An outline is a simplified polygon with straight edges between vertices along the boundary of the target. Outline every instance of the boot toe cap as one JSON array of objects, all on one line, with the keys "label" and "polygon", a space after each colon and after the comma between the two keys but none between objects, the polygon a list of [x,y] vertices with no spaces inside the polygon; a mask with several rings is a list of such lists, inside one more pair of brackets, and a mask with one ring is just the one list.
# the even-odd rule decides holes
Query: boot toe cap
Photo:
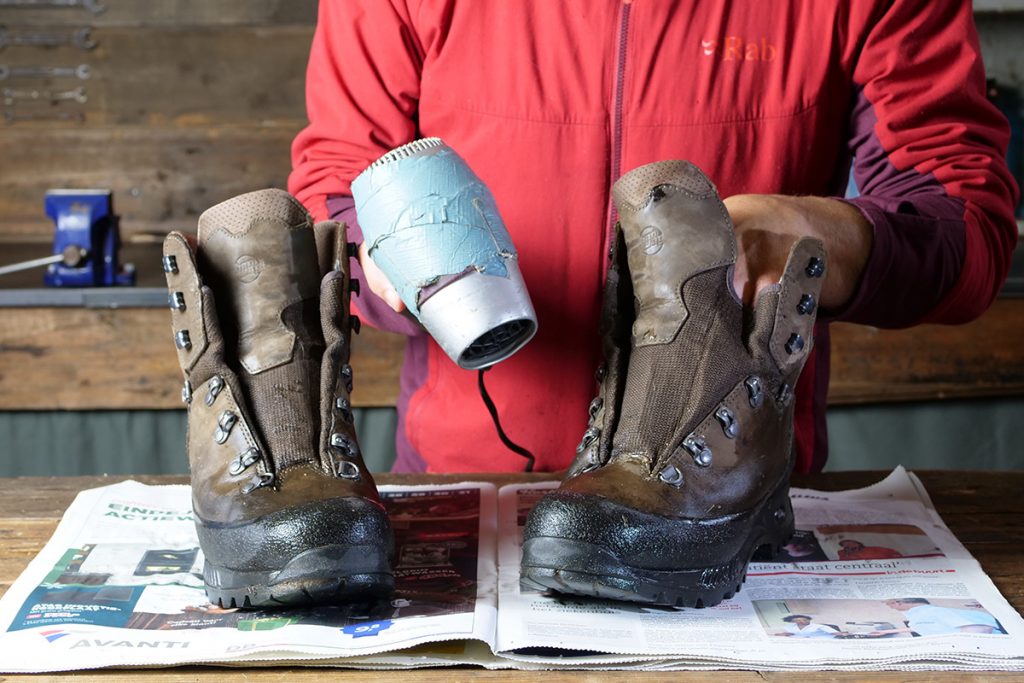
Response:
[{"label": "boot toe cap", "polygon": [[599,495],[559,490],[544,497],[529,514],[523,539],[554,538],[591,545],[613,554],[630,566],[654,570],[673,570],[714,565],[737,555],[745,541],[752,511],[708,519],[690,519],[644,512]]}]

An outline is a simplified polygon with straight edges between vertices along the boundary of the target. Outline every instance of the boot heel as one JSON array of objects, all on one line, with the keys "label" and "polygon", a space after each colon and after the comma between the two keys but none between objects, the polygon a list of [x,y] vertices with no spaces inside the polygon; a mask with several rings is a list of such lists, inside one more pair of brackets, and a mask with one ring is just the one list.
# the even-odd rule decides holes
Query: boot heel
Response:
[{"label": "boot heel", "polygon": [[788,485],[783,485],[765,506],[762,516],[764,531],[751,556],[751,561],[771,561],[795,533],[795,521],[791,503],[788,494]]}]

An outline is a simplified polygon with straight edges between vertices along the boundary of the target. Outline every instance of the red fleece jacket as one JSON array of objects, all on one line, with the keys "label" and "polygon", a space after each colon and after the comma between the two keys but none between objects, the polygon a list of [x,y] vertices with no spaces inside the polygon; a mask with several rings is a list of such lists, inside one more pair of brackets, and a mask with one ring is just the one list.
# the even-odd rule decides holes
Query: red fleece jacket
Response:
[{"label": "red fleece jacket", "polygon": [[[290,188],[317,218],[337,217],[358,229],[348,188],[351,180],[383,152],[420,136],[439,136],[460,153],[490,188],[518,249],[522,270],[539,316],[539,334],[526,348],[488,373],[488,385],[509,436],[536,454],[538,470],[567,467],[583,430],[600,358],[597,329],[600,294],[615,217],[608,190],[620,175],[647,162],[675,158],[692,160],[714,180],[723,196],[741,193],[842,195],[853,157],[853,173],[863,195],[853,201],[874,226],[874,247],[857,294],[837,318],[893,328],[922,322],[960,322],[979,315],[996,295],[1006,275],[1017,234],[1012,214],[1017,191],[1003,161],[1009,128],[986,99],[981,59],[969,1],[933,3],[926,0],[795,0],[740,3],[723,0],[323,0],[307,73],[308,126],[295,140]],[[365,289],[354,305],[370,324],[410,334],[399,399],[398,470],[463,471],[520,470],[524,461],[501,444],[477,389],[475,374],[458,369],[431,340]],[[798,470],[821,469],[827,451],[824,418],[828,373],[828,326],[823,323],[796,392]]]}]

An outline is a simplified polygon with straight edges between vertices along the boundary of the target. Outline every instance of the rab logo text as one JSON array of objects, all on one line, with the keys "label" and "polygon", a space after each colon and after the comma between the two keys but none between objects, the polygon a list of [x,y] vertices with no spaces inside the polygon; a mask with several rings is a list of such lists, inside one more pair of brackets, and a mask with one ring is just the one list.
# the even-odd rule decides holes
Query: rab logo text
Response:
[{"label": "rab logo text", "polygon": [[763,36],[759,41],[750,42],[739,36],[727,36],[721,40],[701,40],[701,52],[706,57],[715,57],[723,61],[729,61],[744,62],[749,61],[772,62],[776,57],[778,49]]}]

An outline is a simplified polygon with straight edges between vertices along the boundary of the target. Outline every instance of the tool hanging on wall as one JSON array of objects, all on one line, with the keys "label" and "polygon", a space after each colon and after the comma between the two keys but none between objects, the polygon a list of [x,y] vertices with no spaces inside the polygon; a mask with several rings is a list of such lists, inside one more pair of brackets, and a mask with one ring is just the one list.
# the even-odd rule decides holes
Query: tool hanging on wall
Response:
[{"label": "tool hanging on wall", "polygon": [[54,66],[11,66],[4,64],[0,64],[0,82],[11,78],[77,78],[81,80],[87,80],[92,76],[90,65],[82,63],[77,66],[60,67]]},{"label": "tool hanging on wall", "polygon": [[39,90],[23,90],[4,88],[2,92],[4,104],[9,106],[22,102],[47,102],[53,104],[63,101],[71,101],[81,103],[87,103],[88,99],[84,86],[65,91]]},{"label": "tool hanging on wall", "polygon": [[27,112],[21,111],[17,112],[8,110],[4,112],[4,120],[6,124],[12,124],[20,122],[63,122],[84,123],[86,117],[85,113],[80,111],[70,112]]},{"label": "tool hanging on wall", "polygon": [[15,32],[0,26],[0,51],[10,46],[50,47],[71,46],[86,50],[93,50],[99,44],[91,38],[91,27],[86,27],[65,31],[55,32],[32,30],[19,31]]},{"label": "tool hanging on wall", "polygon": [[106,6],[101,4],[95,0],[0,0],[0,8],[46,9],[55,9],[78,8],[84,9],[93,14],[100,14],[106,10]]},{"label": "tool hanging on wall", "polygon": [[47,191],[44,202],[45,212],[55,222],[55,236],[50,256],[0,267],[0,275],[41,267],[47,267],[44,277],[45,284],[54,287],[86,287],[135,285],[135,269],[133,264],[120,265],[118,259],[120,247],[119,218],[113,211],[111,190],[102,189],[79,190],[55,189]]}]

